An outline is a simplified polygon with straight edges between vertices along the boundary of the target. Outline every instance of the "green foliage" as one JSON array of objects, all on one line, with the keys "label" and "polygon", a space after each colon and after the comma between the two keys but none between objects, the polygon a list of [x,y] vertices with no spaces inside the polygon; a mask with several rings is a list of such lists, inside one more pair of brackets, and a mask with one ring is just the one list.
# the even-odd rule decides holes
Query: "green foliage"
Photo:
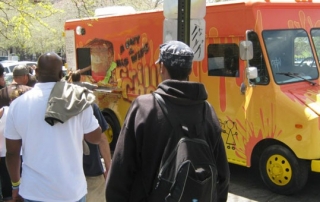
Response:
[{"label": "green foliage", "polygon": [[31,29],[34,25],[34,21],[45,27],[48,27],[44,20],[44,19],[57,13],[62,11],[56,10],[50,2],[41,2],[36,4],[32,3],[28,0],[7,0],[5,1],[0,1],[0,34],[4,37],[10,39],[14,39],[23,35],[27,38],[31,38]]},{"label": "green foliage", "polygon": [[27,52],[26,50],[32,50],[32,47],[28,47],[28,42],[33,39],[33,36],[38,32],[45,29],[53,32],[56,30],[50,27],[46,21],[50,16],[53,16],[58,13],[62,13],[64,11],[54,8],[50,1],[42,1],[38,3],[34,3],[37,1],[23,0],[0,0],[0,39],[2,43],[0,45],[0,49],[5,51],[10,49],[14,49],[17,54],[22,51]]}]

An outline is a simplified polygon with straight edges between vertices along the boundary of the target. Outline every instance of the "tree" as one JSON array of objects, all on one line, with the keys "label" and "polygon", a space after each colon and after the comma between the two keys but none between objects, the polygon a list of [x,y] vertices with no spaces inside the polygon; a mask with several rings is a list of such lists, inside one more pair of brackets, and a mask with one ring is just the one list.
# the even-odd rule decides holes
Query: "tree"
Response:
[{"label": "tree", "polygon": [[55,9],[50,1],[24,0],[0,0],[0,38],[1,42],[0,47],[3,50],[11,50],[22,47],[23,48],[26,41],[30,39],[33,31],[42,27],[49,29],[51,29],[45,21],[45,19],[57,13],[61,13],[62,11]]}]

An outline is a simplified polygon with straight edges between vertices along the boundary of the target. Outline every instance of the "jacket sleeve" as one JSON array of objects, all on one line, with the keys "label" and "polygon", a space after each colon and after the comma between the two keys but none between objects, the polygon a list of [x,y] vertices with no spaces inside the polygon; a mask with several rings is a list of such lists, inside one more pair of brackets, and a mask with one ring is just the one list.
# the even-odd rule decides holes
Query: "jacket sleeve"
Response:
[{"label": "jacket sleeve", "polygon": [[217,186],[218,200],[220,202],[225,202],[227,201],[229,185],[230,181],[230,172],[224,145],[222,138],[219,138],[219,139],[215,148],[214,154],[215,152],[216,156],[216,161],[218,172],[218,182]]},{"label": "jacket sleeve", "polygon": [[135,120],[135,115],[137,110],[137,106],[134,101],[128,112],[123,126],[120,132],[118,140],[113,156],[110,170],[108,174],[106,188],[106,198],[108,202],[124,202],[129,201],[131,191],[136,174],[137,168],[138,162],[137,164],[136,149],[137,151],[136,143],[134,126]]}]

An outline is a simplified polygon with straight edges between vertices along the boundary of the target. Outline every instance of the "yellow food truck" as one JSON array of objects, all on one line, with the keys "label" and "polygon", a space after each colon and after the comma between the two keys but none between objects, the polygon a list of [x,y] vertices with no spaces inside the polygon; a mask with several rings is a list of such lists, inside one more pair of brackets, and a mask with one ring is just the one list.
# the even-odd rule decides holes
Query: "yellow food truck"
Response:
[{"label": "yellow food truck", "polygon": [[[205,28],[196,30],[197,34],[204,34],[204,60],[193,62],[193,69],[189,80],[201,82],[205,85],[208,93],[208,100],[215,109],[221,123],[222,133],[229,162],[246,167],[257,166],[263,181],[270,190],[282,194],[292,194],[302,189],[307,181],[309,172],[320,172],[320,103],[319,69],[320,47],[320,2],[308,0],[247,0],[243,1],[231,1],[206,5]],[[161,80],[158,71],[159,66],[154,64],[159,54],[159,45],[163,43],[164,16],[163,10],[155,11],[135,12],[127,14],[116,14],[83,19],[68,20],[65,24],[66,47],[68,68],[73,70],[87,68],[81,80],[97,84],[99,87],[95,92],[99,106],[111,128],[106,133],[110,141],[111,149],[115,147],[119,132],[130,104],[137,96],[154,91]],[[194,54],[201,54],[197,50]]]}]

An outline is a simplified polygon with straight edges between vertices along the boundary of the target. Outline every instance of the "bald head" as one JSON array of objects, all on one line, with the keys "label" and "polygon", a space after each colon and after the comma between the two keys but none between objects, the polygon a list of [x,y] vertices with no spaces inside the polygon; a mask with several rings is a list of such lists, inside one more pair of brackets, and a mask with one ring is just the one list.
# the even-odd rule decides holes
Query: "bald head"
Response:
[{"label": "bald head", "polygon": [[62,68],[63,64],[62,60],[60,56],[53,52],[49,52],[51,53],[46,53],[40,56],[38,60],[38,66],[36,69],[36,75],[38,79],[38,82],[43,82],[41,83],[48,82],[55,82],[60,81],[60,80],[62,77]]}]

